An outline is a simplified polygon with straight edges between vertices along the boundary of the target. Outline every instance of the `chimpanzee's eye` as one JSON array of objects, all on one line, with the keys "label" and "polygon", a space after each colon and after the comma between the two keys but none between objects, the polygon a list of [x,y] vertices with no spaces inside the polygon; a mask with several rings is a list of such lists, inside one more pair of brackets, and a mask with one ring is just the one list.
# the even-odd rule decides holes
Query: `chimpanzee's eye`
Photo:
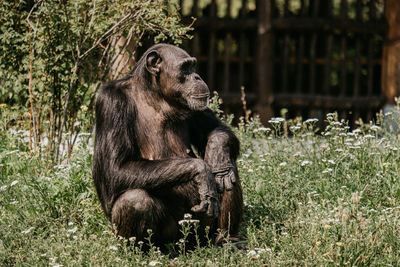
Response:
[{"label": "chimpanzee's eye", "polygon": [[196,60],[190,59],[184,61],[181,66],[181,70],[184,75],[190,75],[192,73],[196,72]]}]

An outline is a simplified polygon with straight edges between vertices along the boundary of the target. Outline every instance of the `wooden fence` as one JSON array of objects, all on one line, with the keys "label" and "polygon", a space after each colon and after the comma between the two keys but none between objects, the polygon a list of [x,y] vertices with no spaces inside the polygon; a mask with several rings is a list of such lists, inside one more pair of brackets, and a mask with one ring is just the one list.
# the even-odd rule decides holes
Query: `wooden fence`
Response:
[{"label": "wooden fence", "polygon": [[327,112],[338,111],[340,117],[348,119],[351,124],[360,117],[364,120],[370,121],[385,102],[381,92],[381,65],[383,41],[387,26],[384,20],[384,2],[377,0],[265,0],[249,1],[221,0],[215,1],[181,0],[180,4],[184,19],[191,21],[190,17],[196,17],[194,37],[186,47],[192,55],[198,58],[198,70],[211,89],[219,92],[224,101],[226,111],[241,115],[241,86],[245,87],[247,101],[251,109],[260,114],[264,122],[273,116],[279,116],[282,108],[288,108],[287,117],[317,118],[322,122]]}]

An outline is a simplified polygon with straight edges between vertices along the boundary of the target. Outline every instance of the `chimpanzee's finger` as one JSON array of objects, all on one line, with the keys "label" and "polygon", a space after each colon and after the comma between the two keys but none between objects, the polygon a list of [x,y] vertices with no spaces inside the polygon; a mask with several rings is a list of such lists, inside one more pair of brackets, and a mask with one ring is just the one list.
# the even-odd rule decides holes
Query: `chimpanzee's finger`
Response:
[{"label": "chimpanzee's finger", "polygon": [[216,207],[214,211],[215,213],[214,214],[214,218],[218,218],[220,213],[220,205],[219,201],[217,202],[216,203]]},{"label": "chimpanzee's finger", "polygon": [[217,192],[219,193],[223,193],[224,189],[224,182],[222,177],[216,177]]},{"label": "chimpanzee's finger", "polygon": [[217,218],[219,214],[219,207],[218,202],[214,201],[211,200],[208,206],[208,208],[207,213],[206,213],[208,217],[213,218]]},{"label": "chimpanzee's finger", "polygon": [[206,202],[207,201],[203,201],[198,205],[196,205],[191,208],[191,211],[195,213],[202,213],[206,212],[207,209],[206,209],[208,205]]},{"label": "chimpanzee's finger", "polygon": [[229,176],[232,183],[232,184],[236,183],[236,175],[233,169],[231,169],[228,175]]},{"label": "chimpanzee's finger", "polygon": [[233,185],[231,179],[230,174],[226,174],[228,175],[224,176],[224,184],[225,190],[230,191],[233,189]]}]

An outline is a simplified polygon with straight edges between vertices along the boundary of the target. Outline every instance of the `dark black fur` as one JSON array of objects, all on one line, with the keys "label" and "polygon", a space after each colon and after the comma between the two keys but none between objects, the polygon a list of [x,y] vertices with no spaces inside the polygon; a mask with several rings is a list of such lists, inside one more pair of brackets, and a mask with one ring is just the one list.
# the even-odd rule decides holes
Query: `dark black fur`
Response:
[{"label": "dark black fur", "polygon": [[[179,236],[178,221],[182,219],[184,213],[191,212],[200,222],[200,227],[209,226],[215,231],[218,227],[232,236],[237,235],[242,213],[242,193],[235,162],[239,152],[239,142],[230,129],[218,120],[206,106],[209,93],[209,89],[194,70],[195,59],[190,57],[186,52],[174,46],[161,44],[149,48],[138,62],[133,72],[123,79],[111,82],[102,88],[98,95],[96,103],[96,129],[93,168],[94,183],[105,214],[116,226],[119,235],[126,237],[136,236],[139,241],[148,235],[146,229],[152,229],[155,243],[161,244],[176,240]],[[203,159],[197,159],[191,150],[191,146],[195,147]]]}]

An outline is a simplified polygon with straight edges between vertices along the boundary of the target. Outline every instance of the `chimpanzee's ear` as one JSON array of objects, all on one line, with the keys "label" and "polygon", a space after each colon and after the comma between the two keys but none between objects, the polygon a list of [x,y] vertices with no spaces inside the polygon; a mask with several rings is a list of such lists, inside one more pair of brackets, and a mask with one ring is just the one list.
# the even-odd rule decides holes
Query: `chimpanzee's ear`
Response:
[{"label": "chimpanzee's ear", "polygon": [[146,68],[151,74],[156,75],[160,73],[160,66],[162,59],[158,52],[154,51],[153,51],[149,53],[146,58]]}]

